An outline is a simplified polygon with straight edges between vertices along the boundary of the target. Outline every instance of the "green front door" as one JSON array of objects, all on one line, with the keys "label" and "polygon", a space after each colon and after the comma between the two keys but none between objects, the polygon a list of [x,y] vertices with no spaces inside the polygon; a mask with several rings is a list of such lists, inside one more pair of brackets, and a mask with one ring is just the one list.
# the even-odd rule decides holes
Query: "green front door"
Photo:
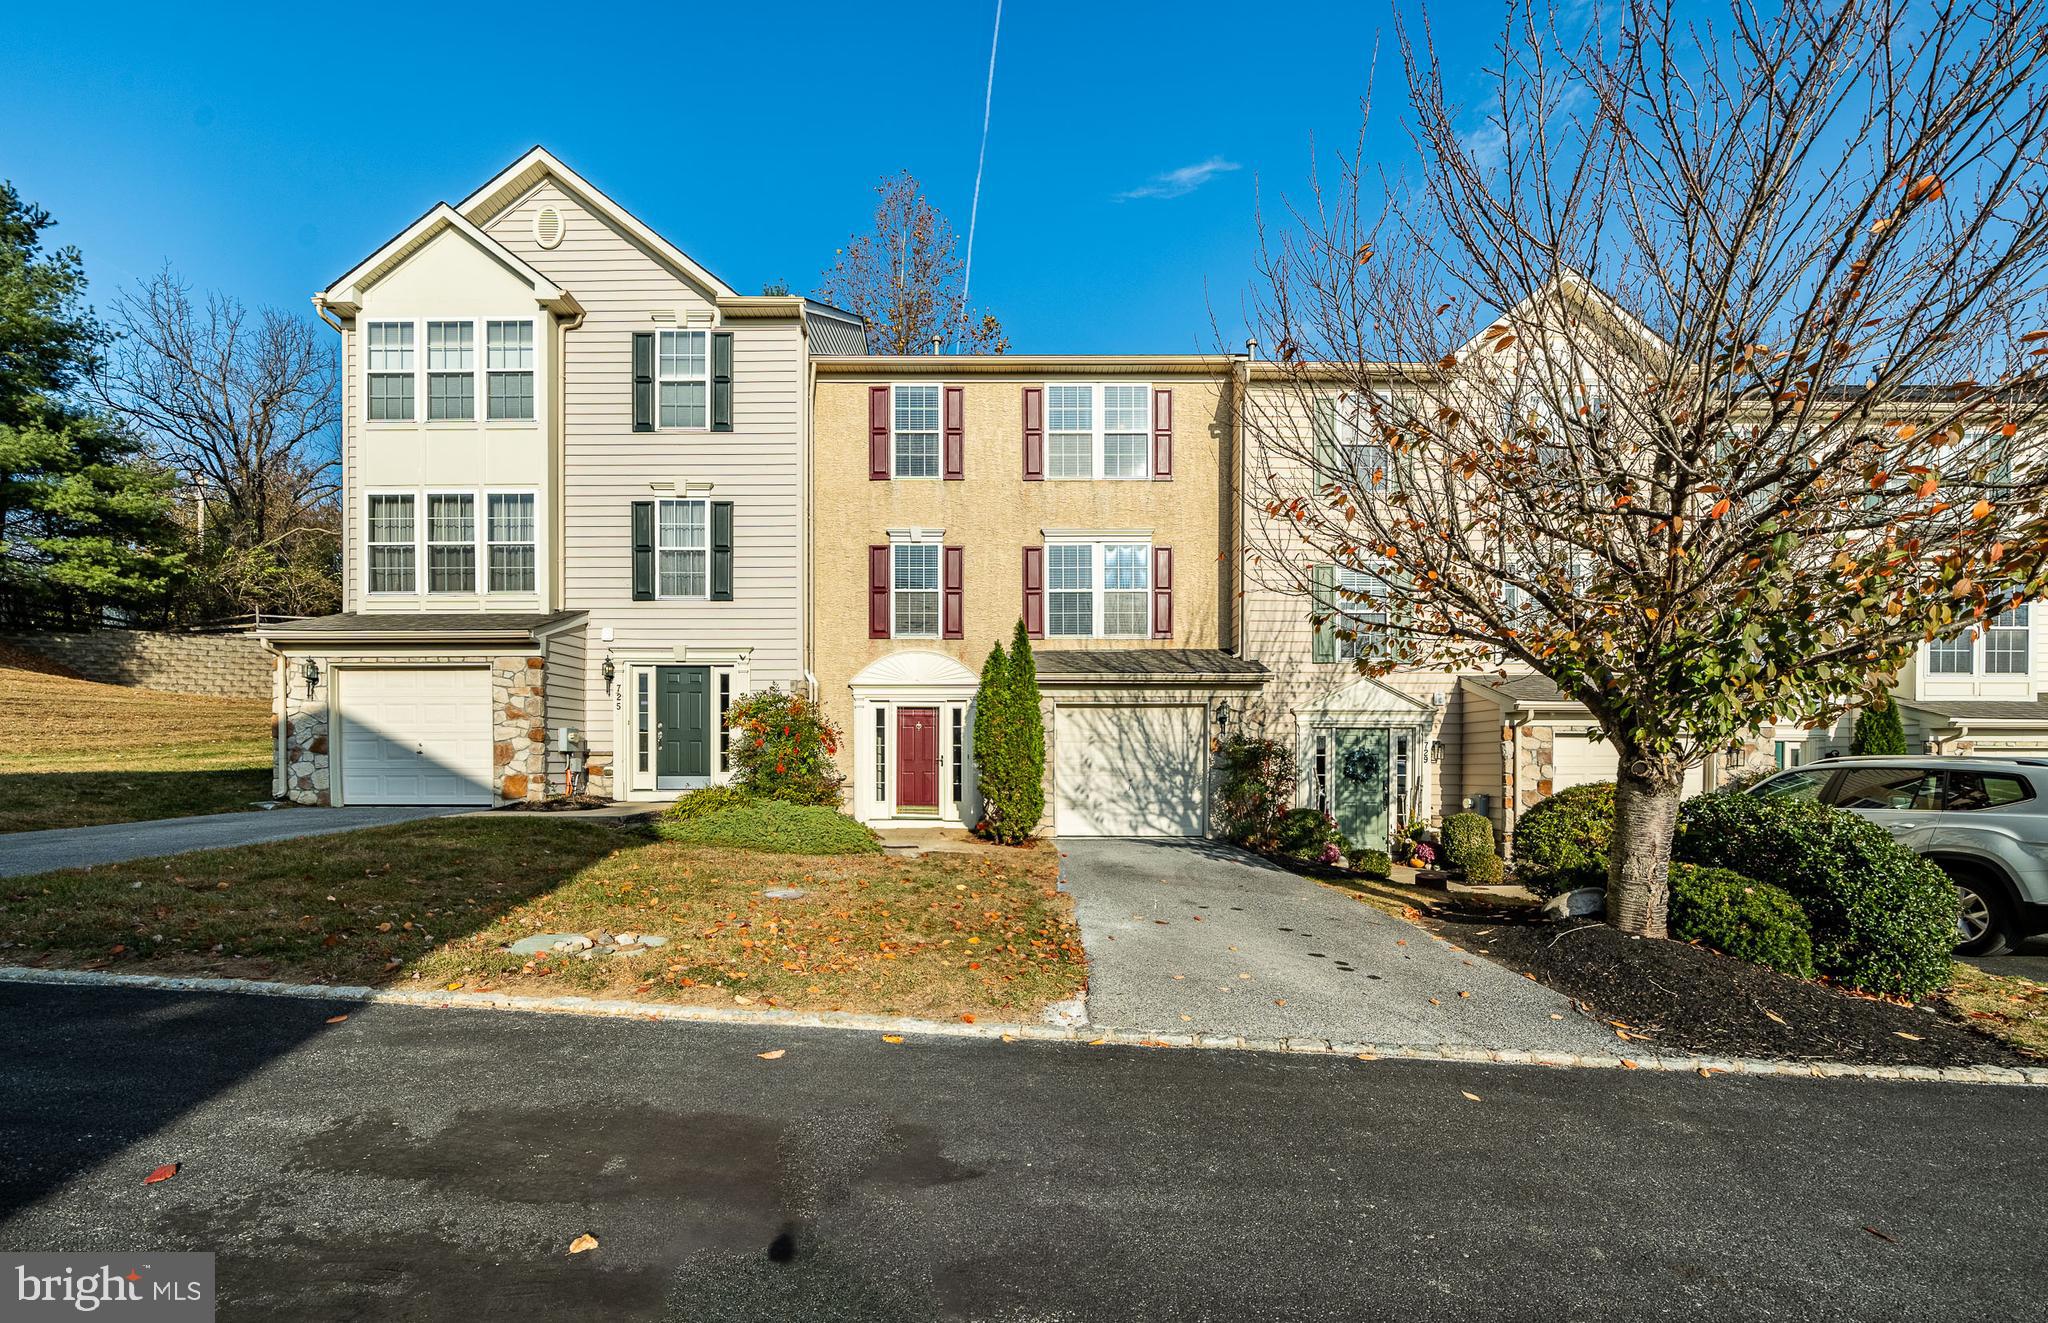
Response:
[{"label": "green front door", "polygon": [[1386,849],[1389,834],[1390,774],[1390,731],[1385,728],[1338,728],[1331,731],[1333,755],[1330,771],[1332,815],[1354,848]]},{"label": "green front door", "polygon": [[656,752],[657,788],[679,789],[688,778],[708,778],[710,773],[709,710],[710,672],[705,666],[661,666],[656,672]]}]

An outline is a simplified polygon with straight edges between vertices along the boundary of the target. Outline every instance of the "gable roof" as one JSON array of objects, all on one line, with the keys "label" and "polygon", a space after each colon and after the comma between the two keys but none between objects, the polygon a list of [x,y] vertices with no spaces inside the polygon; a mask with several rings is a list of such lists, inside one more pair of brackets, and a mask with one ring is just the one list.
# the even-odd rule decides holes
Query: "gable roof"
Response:
[{"label": "gable roof", "polygon": [[476,224],[485,224],[549,177],[647,248],[661,261],[717,299],[736,298],[736,291],[540,146],[535,146],[456,205],[456,210]]},{"label": "gable roof", "polygon": [[548,310],[566,315],[583,311],[571,295],[446,203],[437,204],[313,298],[315,305],[350,317],[360,308],[365,290],[443,233],[454,230],[532,287],[536,301]]}]

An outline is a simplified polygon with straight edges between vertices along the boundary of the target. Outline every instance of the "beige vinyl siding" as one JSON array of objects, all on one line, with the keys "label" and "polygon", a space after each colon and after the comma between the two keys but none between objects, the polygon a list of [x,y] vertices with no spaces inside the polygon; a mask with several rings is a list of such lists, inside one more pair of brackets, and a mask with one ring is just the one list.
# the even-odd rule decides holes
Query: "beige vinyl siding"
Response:
[{"label": "beige vinyl siding", "polygon": [[585,625],[577,624],[551,635],[545,645],[546,669],[546,723],[549,729],[549,745],[546,762],[551,791],[564,788],[568,764],[566,756],[556,751],[556,730],[564,726],[586,729],[586,690],[587,666]]},{"label": "beige vinyl siding", "polygon": [[1507,830],[1507,819],[1504,801],[1505,771],[1503,752],[1503,730],[1506,718],[1502,709],[1484,696],[1472,693],[1461,686],[1462,712],[1458,729],[1461,733],[1460,792],[1443,806],[1445,816],[1462,810],[1464,799],[1485,795],[1488,801],[1487,814],[1494,824],[1497,834],[1504,836]]},{"label": "beige vinyl siding", "polygon": [[[584,715],[594,764],[609,764],[620,747],[614,740],[615,694],[606,693],[598,666],[608,649],[624,664],[673,658],[677,649],[750,651],[744,688],[801,686],[801,596],[805,567],[801,530],[804,346],[795,314],[786,322],[749,320],[725,326],[734,336],[734,432],[632,431],[631,335],[666,328],[712,327],[716,303],[550,179],[483,224],[487,232],[573,294],[588,313],[581,327],[564,333],[563,607],[589,611]],[[710,483],[711,491],[687,493],[734,503],[734,601],[632,601],[631,502],[666,497],[653,483]],[[560,209],[566,230],[558,248],[542,249],[533,239],[532,214],[543,204]],[[606,626],[615,632],[611,643],[599,641]]]}]

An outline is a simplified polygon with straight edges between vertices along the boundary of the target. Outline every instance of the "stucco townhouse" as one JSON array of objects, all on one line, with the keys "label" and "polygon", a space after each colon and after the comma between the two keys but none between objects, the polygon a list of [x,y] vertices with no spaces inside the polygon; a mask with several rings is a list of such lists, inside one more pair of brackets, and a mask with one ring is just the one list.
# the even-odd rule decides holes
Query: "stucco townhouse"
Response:
[{"label": "stucco townhouse", "polygon": [[595,793],[654,799],[715,780],[723,770],[722,707],[751,688],[804,685],[809,370],[817,355],[865,348],[859,320],[801,297],[742,295],[547,152],[536,147],[457,203],[439,202],[315,296],[317,311],[339,331],[342,369],[343,612],[263,631],[277,654],[278,790],[301,804],[504,803],[560,793],[579,770]]}]

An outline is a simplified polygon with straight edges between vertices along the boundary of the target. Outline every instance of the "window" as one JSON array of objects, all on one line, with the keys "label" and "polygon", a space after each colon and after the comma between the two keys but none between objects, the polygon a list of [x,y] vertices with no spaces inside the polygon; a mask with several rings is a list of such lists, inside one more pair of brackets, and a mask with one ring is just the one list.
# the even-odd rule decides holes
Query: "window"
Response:
[{"label": "window", "polygon": [[414,416],[414,326],[408,322],[370,322],[366,329],[368,384],[368,418],[374,421],[411,421]]},{"label": "window", "polygon": [[732,677],[730,671],[719,671],[718,677],[719,749],[719,765],[721,772],[730,771],[730,737],[729,714],[731,702],[731,685]]},{"label": "window", "polygon": [[1313,775],[1314,807],[1320,812],[1328,813],[1329,757],[1330,738],[1327,732],[1320,730],[1315,734]]},{"label": "window", "polygon": [[1150,546],[1146,543],[1055,543],[1047,545],[1047,633],[1054,636],[1085,637],[1144,637],[1150,634]]},{"label": "window", "polygon": [[1336,571],[1338,629],[1337,648],[1341,660],[1383,656],[1390,651],[1390,641],[1385,628],[1389,620],[1384,583],[1376,576],[1349,566],[1337,566]]},{"label": "window", "polygon": [[1971,631],[1958,636],[1936,641],[1927,645],[1929,673],[1936,675],[1969,675],[1974,673],[1975,640]]},{"label": "window", "polygon": [[490,592],[533,592],[536,584],[535,551],[535,496],[530,493],[492,493],[487,496],[488,587]]},{"label": "window", "polygon": [[534,418],[534,327],[532,321],[492,321],[487,323],[486,366],[488,377],[487,417],[492,420],[530,420]]},{"label": "window", "polygon": [[936,637],[940,632],[940,545],[927,543],[897,543],[892,546],[892,637]]},{"label": "window", "polygon": [[1804,741],[1779,740],[1774,742],[1774,760],[1777,767],[1781,769],[1797,768],[1804,763]]},{"label": "window", "polygon": [[663,598],[703,598],[708,596],[708,503],[704,500],[661,500],[657,505],[656,555],[657,559],[657,596]]},{"label": "window", "polygon": [[701,429],[707,427],[708,371],[707,347],[708,333],[704,331],[663,330],[657,336],[658,427]]},{"label": "window", "polygon": [[874,728],[875,758],[875,794],[878,805],[886,805],[888,801],[887,776],[887,740],[888,708],[879,706],[875,709]]},{"label": "window", "polygon": [[1145,478],[1149,473],[1150,387],[1142,385],[1051,385],[1046,388],[1048,478]]},{"label": "window", "polygon": [[373,494],[368,497],[367,531],[369,588],[370,593],[411,593],[416,590],[415,499],[411,494]]},{"label": "window", "polygon": [[1812,769],[1774,777],[1760,784],[1756,792],[1759,796],[1768,799],[1818,800],[1833,774],[1830,769]]},{"label": "window", "polygon": [[940,476],[941,445],[940,426],[940,387],[936,385],[897,385],[893,396],[894,476],[907,478]]},{"label": "window", "polygon": [[1836,807],[1846,809],[1903,811],[1932,811],[1941,807],[1941,772],[1911,768],[1859,767],[1844,770],[1830,801]]},{"label": "window", "polygon": [[1392,788],[1397,804],[1397,818],[1405,818],[1408,802],[1411,767],[1412,734],[1404,731],[1394,733],[1394,769]]},{"label": "window", "polygon": [[[1349,396],[1343,402],[1344,416],[1339,441],[1344,464],[1359,490],[1383,493],[1391,488],[1392,452],[1380,434],[1380,426],[1370,409],[1359,402],[1359,396]],[[1379,396],[1381,407],[1389,407],[1391,402],[1386,396]]]},{"label": "window", "polygon": [[477,570],[475,496],[471,493],[428,493],[427,500],[427,590],[431,593],[472,593],[477,591]]},{"label": "window", "polygon": [[637,759],[639,772],[644,774],[649,770],[650,734],[652,725],[650,695],[651,673],[646,668],[637,671]]},{"label": "window", "polygon": [[474,323],[430,321],[427,325],[428,412],[429,420],[469,420],[475,418]]},{"label": "window", "polygon": [[963,795],[963,767],[965,759],[964,724],[964,709],[956,706],[951,711],[951,789],[952,801],[956,806],[961,804]]},{"label": "window", "polygon": [[2032,790],[2025,780],[2013,775],[1957,771],[1948,773],[1947,793],[1942,807],[1949,811],[1969,811],[2000,807],[2034,798]]},{"label": "window", "polygon": [[2020,605],[2011,608],[1994,618],[1984,632],[1984,673],[1991,675],[2025,675],[2029,672],[2030,636],[2028,606]]}]

